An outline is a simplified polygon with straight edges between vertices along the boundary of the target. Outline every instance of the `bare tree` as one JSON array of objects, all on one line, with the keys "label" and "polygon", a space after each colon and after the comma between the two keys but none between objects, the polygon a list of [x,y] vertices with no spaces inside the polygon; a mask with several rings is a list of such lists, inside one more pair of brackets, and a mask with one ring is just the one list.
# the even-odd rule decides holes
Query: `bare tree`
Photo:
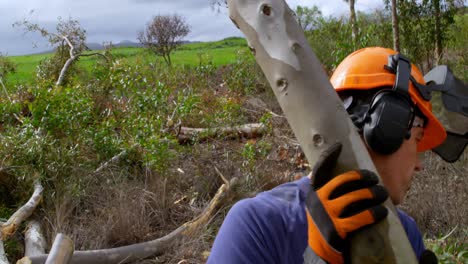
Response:
[{"label": "bare tree", "polygon": [[58,86],[63,84],[65,77],[73,63],[81,56],[91,56],[96,55],[105,56],[100,53],[84,53],[88,49],[86,45],[86,30],[82,29],[78,20],[75,20],[70,17],[68,20],[64,20],[59,16],[55,32],[52,32],[44,28],[39,25],[26,20],[15,22],[12,26],[22,27],[25,32],[37,32],[47,39],[50,44],[56,48],[56,59],[61,62],[60,65],[62,65],[62,61],[65,60],[57,78],[56,85]]},{"label": "bare tree", "polygon": [[227,0],[208,0],[212,9],[218,12],[220,12],[222,8],[227,9]]},{"label": "bare tree", "polygon": [[398,24],[397,5],[397,0],[391,0],[392,16],[392,20],[393,38],[393,49],[399,52],[400,48],[399,41],[399,29]]},{"label": "bare tree", "polygon": [[352,27],[352,31],[353,43],[356,44],[357,42],[359,32],[358,28],[356,15],[355,8],[355,4],[356,0],[343,0],[347,3],[349,3],[350,13],[350,22]]},{"label": "bare tree", "polygon": [[144,31],[139,32],[138,39],[147,49],[159,56],[162,56],[167,65],[172,66],[170,55],[177,47],[181,45],[181,41],[183,37],[187,36],[190,31],[190,26],[186,23],[184,18],[176,14],[171,15],[160,15],[153,17],[152,21],[148,23]]}]

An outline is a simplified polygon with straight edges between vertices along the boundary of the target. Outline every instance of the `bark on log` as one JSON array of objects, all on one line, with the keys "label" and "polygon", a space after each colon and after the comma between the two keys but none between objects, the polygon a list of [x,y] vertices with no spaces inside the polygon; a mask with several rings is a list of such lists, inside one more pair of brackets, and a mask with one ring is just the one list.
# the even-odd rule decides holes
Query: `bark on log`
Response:
[{"label": "bark on log", "polygon": [[[229,184],[223,184],[218,190],[216,194],[204,211],[197,217],[191,221],[184,224],[166,236],[150,241],[121,247],[108,249],[84,251],[75,251],[70,263],[82,264],[97,263],[103,264],[126,263],[143,259],[161,254],[167,249],[176,241],[184,236],[191,236],[198,228],[202,227],[211,219],[218,208],[226,201],[229,196],[231,188],[237,183],[237,178],[232,178]],[[32,264],[43,264],[48,255],[31,256]]]},{"label": "bark on log", "polygon": [[42,198],[42,194],[43,188],[40,182],[36,182],[34,188],[33,194],[26,204],[16,211],[1,228],[1,232],[5,238],[15,233],[19,225],[32,214],[35,209],[40,202]]},{"label": "bark on log", "polygon": [[28,257],[44,254],[45,254],[45,249],[47,245],[44,236],[43,236],[40,224],[38,221],[33,220],[28,223],[27,229],[25,233],[25,256]]},{"label": "bark on log", "polygon": [[56,235],[56,236],[50,252],[45,263],[46,264],[68,264],[70,261],[74,251],[74,244],[72,240],[68,237],[60,233]]},{"label": "bark on log", "polygon": [[228,137],[237,137],[254,138],[260,136],[266,132],[266,128],[264,124],[260,123],[253,123],[239,126],[231,127],[209,128],[195,128],[181,127],[180,131],[178,135],[178,139],[180,143],[184,143],[196,140],[199,141],[203,141],[209,138],[213,138],[221,136]]},{"label": "bark on log", "polygon": [[[249,45],[269,82],[290,125],[302,147],[310,164],[315,164],[323,152],[337,142],[341,142],[344,146],[335,168],[336,174],[358,168],[376,171],[368,153],[346,112],[341,101],[332,87],[319,61],[309,45],[302,30],[295,20],[292,10],[288,7],[284,0],[228,0],[230,17],[245,35]],[[353,263],[417,263],[414,253],[392,203],[388,200],[385,204],[390,210],[387,219],[374,226],[363,230],[354,236],[351,244],[351,259]]]},{"label": "bark on log", "polygon": [[3,237],[1,233],[0,234],[0,264],[9,264],[8,260],[5,253],[3,241]]},{"label": "bark on log", "polygon": [[32,263],[29,257],[24,257],[20,259],[15,263],[18,264],[32,264]]}]

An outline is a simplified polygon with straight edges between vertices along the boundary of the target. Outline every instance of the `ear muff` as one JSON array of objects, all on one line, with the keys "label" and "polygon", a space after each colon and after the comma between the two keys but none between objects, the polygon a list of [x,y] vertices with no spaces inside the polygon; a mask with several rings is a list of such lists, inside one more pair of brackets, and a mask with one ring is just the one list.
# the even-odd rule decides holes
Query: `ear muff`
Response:
[{"label": "ear muff", "polygon": [[386,69],[396,74],[395,82],[392,89],[385,89],[378,92],[373,98],[368,111],[364,120],[363,131],[364,140],[370,148],[379,153],[387,155],[394,153],[402,144],[405,138],[409,140],[410,136],[411,127],[414,117],[414,105],[409,96],[409,85],[411,69],[411,65],[409,59],[400,54],[396,54],[389,56],[388,65],[384,65]]},{"label": "ear muff", "polygon": [[391,89],[385,89],[376,94],[366,115],[363,127],[363,136],[366,143],[371,149],[381,154],[388,155],[394,153],[402,144],[405,138],[407,139],[411,136],[410,131],[414,116],[412,109],[413,109],[413,104],[409,98]]}]

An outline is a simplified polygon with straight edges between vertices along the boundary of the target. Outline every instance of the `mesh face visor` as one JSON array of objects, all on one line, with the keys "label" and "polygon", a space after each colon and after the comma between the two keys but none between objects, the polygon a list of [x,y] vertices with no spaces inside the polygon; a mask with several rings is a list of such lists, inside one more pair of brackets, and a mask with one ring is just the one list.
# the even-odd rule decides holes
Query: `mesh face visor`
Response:
[{"label": "mesh face visor", "polygon": [[[442,65],[436,67],[423,77],[428,85],[415,84],[416,88],[425,100],[430,100],[434,109],[434,113],[437,117],[444,125],[447,131],[447,139],[441,144],[432,150],[447,162],[453,162],[457,161],[464,151],[468,142],[468,86],[462,81],[456,78],[447,66]],[[440,92],[440,94],[433,94],[434,90]]]},{"label": "mesh face visor", "polygon": [[458,134],[448,131],[447,132],[447,138],[442,144],[432,150],[437,154],[446,161],[451,163],[457,161],[464,151],[468,142],[468,133],[463,134],[465,135]]}]

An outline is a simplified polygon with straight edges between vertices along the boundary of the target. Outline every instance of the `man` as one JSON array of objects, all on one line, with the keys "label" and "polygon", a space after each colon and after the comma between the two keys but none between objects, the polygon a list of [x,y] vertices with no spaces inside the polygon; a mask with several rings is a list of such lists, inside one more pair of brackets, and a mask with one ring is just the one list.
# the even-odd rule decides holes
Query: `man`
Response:
[{"label": "man", "polygon": [[[422,97],[425,82],[420,71],[403,56],[392,50],[381,48],[367,48],[352,53],[338,66],[331,79],[332,84],[344,102],[346,108],[358,130],[382,179],[384,187],[377,185],[377,178],[374,173],[364,170],[351,171],[334,177],[329,174],[330,169],[322,164],[316,164],[313,171],[314,177],[308,176],[293,182],[284,184],[249,199],[244,199],[233,206],[220,229],[213,246],[208,263],[340,263],[346,262],[347,237],[355,231],[365,226],[373,224],[386,217],[388,211],[382,204],[389,196],[395,205],[401,204],[411,184],[414,173],[423,169],[418,153],[432,149],[442,143],[446,137],[445,129],[431,111],[431,103]],[[422,264],[438,262],[434,255],[425,251],[421,234],[412,218],[399,209],[398,214],[416,255]],[[328,154],[328,160],[335,161],[342,147],[338,144]]]}]

